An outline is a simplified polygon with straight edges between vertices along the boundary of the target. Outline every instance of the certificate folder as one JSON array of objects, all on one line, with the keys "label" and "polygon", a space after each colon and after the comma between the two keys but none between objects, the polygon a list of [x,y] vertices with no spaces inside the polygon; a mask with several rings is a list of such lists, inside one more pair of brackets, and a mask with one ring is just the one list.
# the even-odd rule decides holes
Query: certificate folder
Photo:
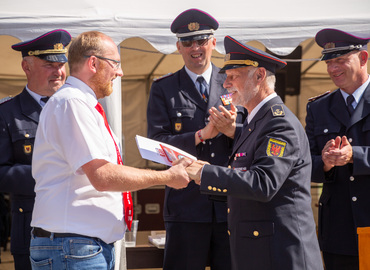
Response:
[{"label": "certificate folder", "polygon": [[193,156],[186,152],[171,145],[137,135],[136,135],[135,139],[141,156],[142,158],[162,164],[169,166],[172,166],[172,161],[185,157],[190,158],[188,159],[196,160],[196,157]]}]

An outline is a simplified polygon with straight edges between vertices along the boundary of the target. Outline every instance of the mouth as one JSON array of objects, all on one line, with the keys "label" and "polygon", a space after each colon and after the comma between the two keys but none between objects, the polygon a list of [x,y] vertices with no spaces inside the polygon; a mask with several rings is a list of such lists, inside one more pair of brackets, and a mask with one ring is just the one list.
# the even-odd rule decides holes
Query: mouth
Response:
[{"label": "mouth", "polygon": [[192,54],[191,57],[195,59],[199,58],[203,55],[200,53],[196,54]]},{"label": "mouth", "polygon": [[338,73],[340,74],[332,74],[333,79],[334,78],[337,78],[341,76],[342,75],[344,74],[342,73]]}]

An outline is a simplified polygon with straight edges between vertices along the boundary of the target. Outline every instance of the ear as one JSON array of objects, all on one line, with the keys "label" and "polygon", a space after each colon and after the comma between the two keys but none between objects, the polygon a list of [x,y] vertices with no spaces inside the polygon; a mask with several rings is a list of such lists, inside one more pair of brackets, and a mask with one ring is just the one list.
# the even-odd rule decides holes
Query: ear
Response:
[{"label": "ear", "polygon": [[179,43],[179,40],[178,42],[177,40],[176,45],[178,52],[180,52],[181,47]]},{"label": "ear", "polygon": [[30,72],[30,64],[24,59],[22,59],[21,66],[23,70],[26,74]]},{"label": "ear", "polygon": [[361,51],[360,52],[359,57],[360,61],[360,65],[362,66],[366,66],[368,59],[368,52],[365,50]]},{"label": "ear", "polygon": [[99,60],[94,56],[92,56],[88,58],[87,63],[88,67],[92,72],[96,73],[97,72],[98,64],[99,66],[98,62],[100,62],[96,60]]},{"label": "ear", "polygon": [[255,73],[256,78],[258,83],[261,83],[266,77],[266,69],[262,67],[261,67],[257,69]]}]

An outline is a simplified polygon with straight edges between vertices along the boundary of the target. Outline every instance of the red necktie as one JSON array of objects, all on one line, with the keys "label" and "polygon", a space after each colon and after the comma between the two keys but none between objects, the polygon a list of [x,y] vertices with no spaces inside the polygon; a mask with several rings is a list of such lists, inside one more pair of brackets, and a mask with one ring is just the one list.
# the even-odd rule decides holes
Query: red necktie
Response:
[{"label": "red necktie", "polygon": [[[131,192],[124,192],[122,193],[123,199],[124,211],[125,221],[129,230],[131,230],[131,228],[133,217],[133,206],[132,201]],[[106,116],[103,108],[101,104],[98,102],[95,108],[96,108],[99,113],[103,116],[105,125],[111,136],[115,145],[117,156],[117,163],[121,165],[123,164],[119,149],[112,135]]]}]

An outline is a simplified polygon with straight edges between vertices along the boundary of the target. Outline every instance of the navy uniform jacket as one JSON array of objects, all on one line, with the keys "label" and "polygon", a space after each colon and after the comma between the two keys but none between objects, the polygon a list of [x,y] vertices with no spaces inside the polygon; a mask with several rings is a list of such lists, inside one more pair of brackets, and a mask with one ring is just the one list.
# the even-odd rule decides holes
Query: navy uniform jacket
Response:
[{"label": "navy uniform jacket", "polygon": [[29,93],[24,89],[22,93],[7,101],[0,105],[0,191],[10,193],[11,197],[12,222],[11,235],[11,252],[14,254],[29,254],[30,238],[31,229],[30,225],[35,196],[34,189],[35,182],[31,174],[31,164],[34,141],[41,107]]},{"label": "navy uniform jacket", "polygon": [[[196,87],[186,72],[184,68],[169,76],[153,82],[151,89],[147,112],[148,130],[148,137],[160,141],[170,144],[183,150],[195,156],[199,159],[207,161],[212,164],[225,165],[232,148],[233,140],[222,134],[220,134],[214,138],[206,141],[206,144],[201,143],[195,147],[195,132],[205,127],[209,114],[207,110],[213,106],[217,108],[222,104],[220,96],[229,93],[222,86],[225,76],[218,74],[219,68],[213,65],[213,69],[210,84],[210,93],[208,103],[205,103]],[[164,207],[164,221],[171,221],[194,222],[212,222],[214,216],[218,222],[226,222],[226,203],[218,201],[211,200],[205,195],[201,195],[199,191],[199,186],[192,182],[190,182],[187,188],[179,190],[166,187]],[[239,124],[244,118],[244,109],[237,113]]]},{"label": "navy uniform jacket", "polygon": [[[319,241],[323,251],[340,254],[358,255],[357,228],[370,226],[370,110],[370,86],[368,86],[350,119],[344,100],[339,89],[308,104],[307,106],[306,131],[309,139],[313,163],[312,181],[323,183],[323,190],[319,202]],[[353,164],[348,164],[344,166],[335,167],[329,174],[325,175],[323,171],[323,162],[321,156],[321,152],[327,141],[336,137],[346,135],[353,148]]]},{"label": "navy uniform jacket", "polygon": [[229,213],[228,221],[232,262],[232,269],[239,270],[243,269],[256,270],[282,269],[299,270],[318,270],[323,268],[312,211],[310,189],[311,161],[307,137],[301,124],[295,116],[283,103],[280,97],[275,97],[263,105],[235,142],[229,162],[229,168],[206,165],[203,168],[201,180],[201,192],[208,194],[226,194],[228,198]]}]

